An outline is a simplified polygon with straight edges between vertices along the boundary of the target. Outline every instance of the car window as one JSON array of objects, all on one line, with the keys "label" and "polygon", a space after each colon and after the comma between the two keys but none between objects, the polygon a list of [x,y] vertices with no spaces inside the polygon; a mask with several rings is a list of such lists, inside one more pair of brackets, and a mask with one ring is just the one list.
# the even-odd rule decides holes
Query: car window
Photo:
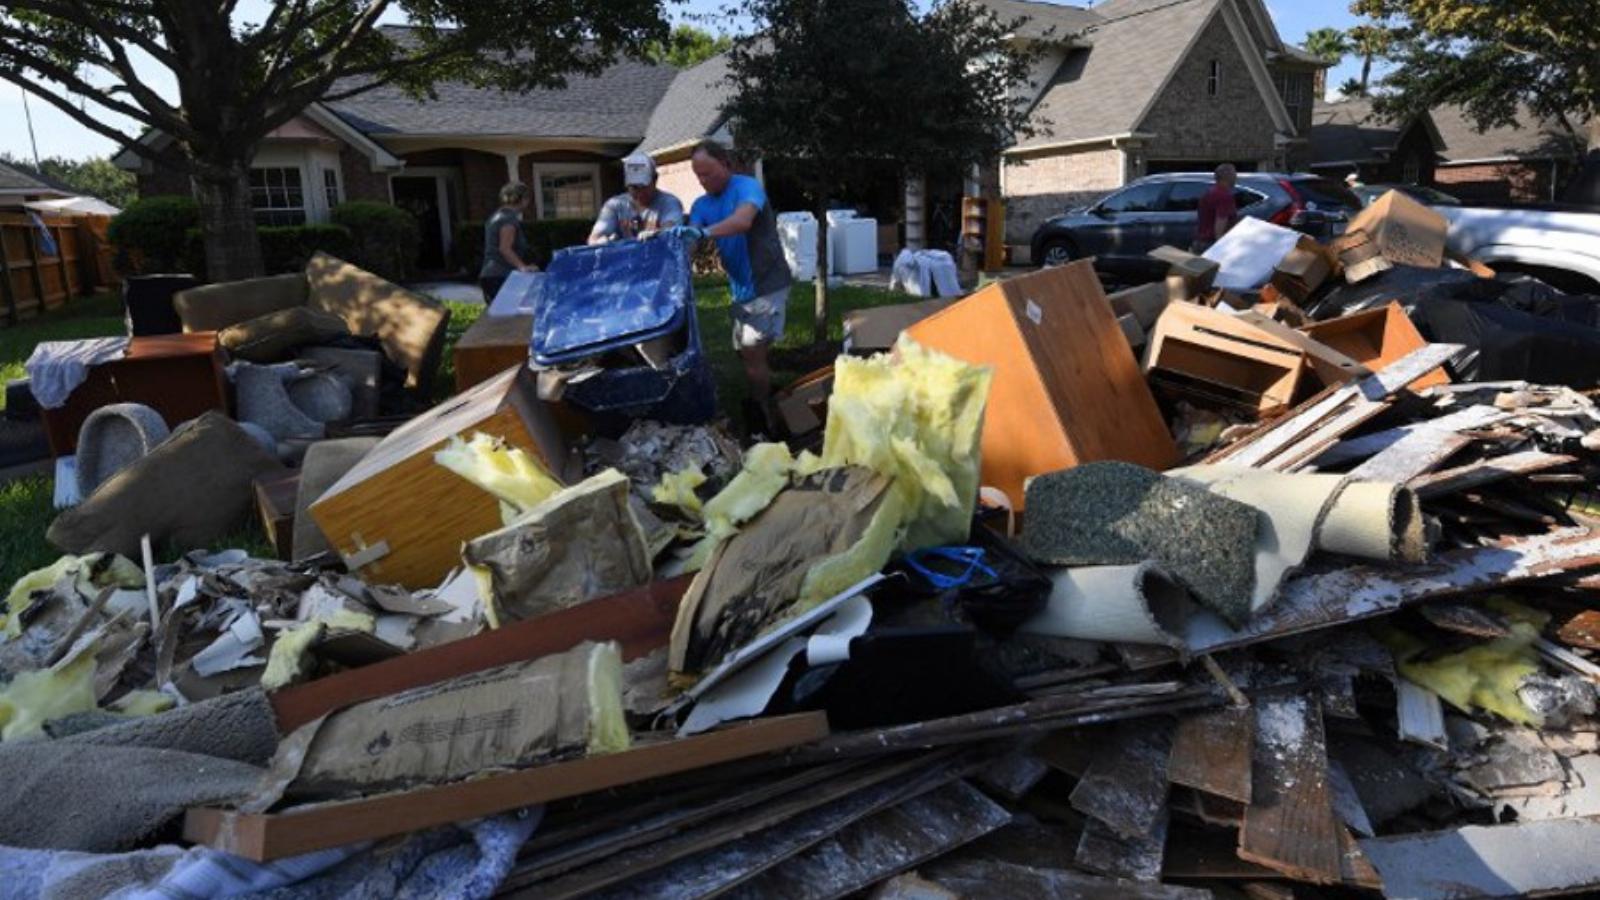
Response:
[{"label": "car window", "polygon": [[1309,204],[1324,210],[1343,209],[1354,212],[1362,208],[1363,204],[1349,188],[1331,179],[1317,178],[1294,179],[1291,183],[1293,189]]},{"label": "car window", "polygon": [[1236,188],[1233,196],[1236,208],[1242,210],[1261,202],[1266,199],[1266,195],[1251,189],[1241,188]]},{"label": "car window", "polygon": [[1164,209],[1169,212],[1176,211],[1198,211],[1199,201],[1212,186],[1210,182],[1190,181],[1180,181],[1174,183],[1164,203]]},{"label": "car window", "polygon": [[1103,211],[1111,213],[1130,213],[1156,211],[1160,209],[1161,196],[1166,187],[1164,183],[1157,182],[1146,184],[1136,185],[1107,197],[1099,206]]}]

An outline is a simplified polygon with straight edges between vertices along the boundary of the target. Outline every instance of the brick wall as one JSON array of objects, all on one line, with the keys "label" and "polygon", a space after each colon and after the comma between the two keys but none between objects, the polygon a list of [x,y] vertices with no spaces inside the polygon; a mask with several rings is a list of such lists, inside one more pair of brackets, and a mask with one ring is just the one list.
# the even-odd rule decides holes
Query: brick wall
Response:
[{"label": "brick wall", "polygon": [[[1548,202],[1551,196],[1552,178],[1550,161],[1540,161],[1462,165],[1439,165],[1434,171],[1434,182],[1440,189],[1471,202],[1505,203],[1510,202]],[[1559,186],[1569,170],[1567,166],[1560,166],[1554,183]]]},{"label": "brick wall", "polygon": [[344,190],[344,199],[348,201],[357,200],[390,203],[389,173],[373,172],[370,158],[346,144],[340,150],[340,167]]},{"label": "brick wall", "polygon": [[[1265,100],[1252,79],[1245,62],[1222,17],[1217,15],[1204,30],[1152,108],[1134,130],[1156,135],[1143,149],[1147,158],[1170,160],[1226,160],[1268,162],[1275,158],[1275,128]],[[1208,93],[1209,66],[1212,60],[1220,62],[1221,77],[1216,97]]]},{"label": "brick wall", "polygon": [[672,163],[658,164],[658,189],[669,192],[678,198],[686,211],[691,207],[695,199],[703,195],[704,191],[695,177],[689,159],[685,158]]},{"label": "brick wall", "polygon": [[1022,158],[1005,165],[1003,175],[1006,209],[1006,243],[1011,244],[1028,244],[1035,230],[1045,219],[1063,212],[1070,207],[1084,204],[1097,199],[1125,182],[1122,153],[1114,148],[1073,152],[1063,152]]}]

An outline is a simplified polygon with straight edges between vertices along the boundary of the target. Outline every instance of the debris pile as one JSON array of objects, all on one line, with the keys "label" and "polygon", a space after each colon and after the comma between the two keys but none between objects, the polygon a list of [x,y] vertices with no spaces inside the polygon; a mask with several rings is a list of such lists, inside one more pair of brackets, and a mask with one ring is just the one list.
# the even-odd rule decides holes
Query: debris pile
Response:
[{"label": "debris pile", "polygon": [[[1333,247],[1257,222],[1198,257],[1166,248],[1167,281],[1106,297],[1087,262],[1000,281],[962,299],[893,310],[890,343],[861,319],[852,337],[895,352],[840,360],[778,404],[792,441],[741,447],[718,427],[647,422],[575,432],[571,408],[539,398],[534,374],[510,368],[301,482],[291,510],[316,525],[334,551],[290,562],[194,553],[160,566],[91,547],[23,580],[8,594],[0,653],[0,755],[66,780],[93,753],[134,752],[122,782],[54,808],[33,790],[0,789],[0,864],[52,863],[71,850],[120,868],[119,888],[171,889],[205,866],[310,895],[432,878],[450,896],[888,898],[1353,894],[1429,898],[1574,893],[1600,888],[1589,845],[1600,831],[1600,504],[1590,487],[1600,463],[1600,416],[1589,377],[1464,379],[1485,348],[1446,340],[1407,313],[1417,290],[1494,276],[1448,266],[1443,234],[1428,212],[1392,198],[1371,208]],[[1404,288],[1338,318],[1305,314],[1402,274]],[[99,816],[79,837],[61,823]]]}]

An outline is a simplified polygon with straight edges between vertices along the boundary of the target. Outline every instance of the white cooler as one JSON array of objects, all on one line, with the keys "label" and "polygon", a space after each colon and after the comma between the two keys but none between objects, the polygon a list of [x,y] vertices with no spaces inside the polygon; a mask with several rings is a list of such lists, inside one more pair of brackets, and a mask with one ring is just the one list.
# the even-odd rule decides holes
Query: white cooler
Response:
[{"label": "white cooler", "polygon": [[777,229],[787,263],[794,278],[800,281],[807,281],[815,279],[817,264],[817,221],[811,212],[784,212],[777,215]]}]

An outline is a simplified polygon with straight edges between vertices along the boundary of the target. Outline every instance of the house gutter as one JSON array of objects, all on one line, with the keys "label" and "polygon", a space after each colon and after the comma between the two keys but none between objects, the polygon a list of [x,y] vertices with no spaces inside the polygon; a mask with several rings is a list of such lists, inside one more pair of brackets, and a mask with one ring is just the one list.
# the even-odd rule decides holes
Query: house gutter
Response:
[{"label": "house gutter", "polygon": [[1142,132],[1127,132],[1123,133],[1024,147],[1013,147],[1001,152],[1003,156],[1020,156],[1047,153],[1060,150],[1080,148],[1102,144],[1108,144],[1113,148],[1120,149],[1126,146],[1154,138],[1154,134]]}]

